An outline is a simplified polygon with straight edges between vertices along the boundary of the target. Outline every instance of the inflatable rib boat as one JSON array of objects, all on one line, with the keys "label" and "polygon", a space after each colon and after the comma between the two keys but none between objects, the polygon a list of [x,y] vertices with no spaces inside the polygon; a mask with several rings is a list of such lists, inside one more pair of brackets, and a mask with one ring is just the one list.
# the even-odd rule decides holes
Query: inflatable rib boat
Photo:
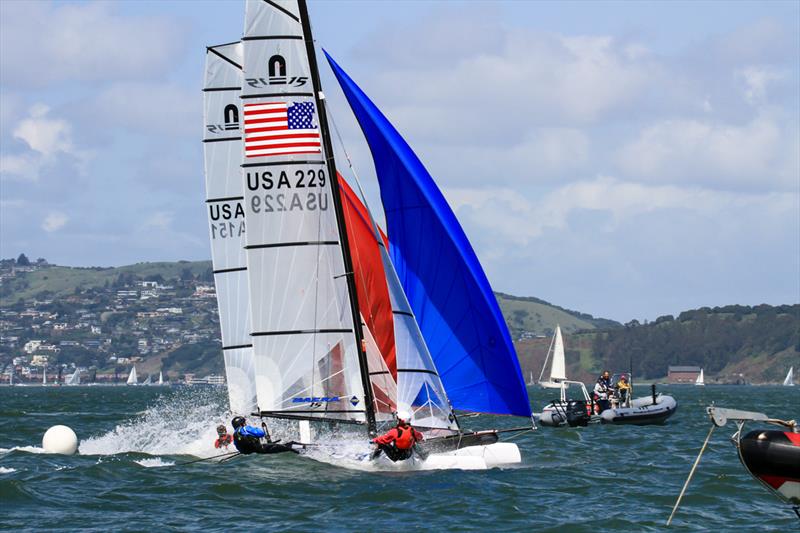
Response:
[{"label": "inflatable rib boat", "polygon": [[633,399],[629,407],[621,407],[608,409],[600,413],[601,423],[642,425],[659,424],[663,423],[677,410],[677,401],[671,396],[659,394]]}]

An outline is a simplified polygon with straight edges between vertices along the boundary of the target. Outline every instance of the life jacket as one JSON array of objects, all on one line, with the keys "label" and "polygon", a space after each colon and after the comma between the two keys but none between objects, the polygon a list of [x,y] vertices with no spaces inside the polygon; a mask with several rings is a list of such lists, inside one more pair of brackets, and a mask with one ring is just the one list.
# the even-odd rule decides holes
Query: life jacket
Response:
[{"label": "life jacket", "polygon": [[405,428],[399,425],[394,429],[398,432],[394,442],[396,447],[401,450],[406,450],[412,448],[416,442],[416,440],[413,427],[409,426]]},{"label": "life jacket", "polygon": [[232,443],[233,439],[232,435],[227,434],[220,437],[216,440],[214,444],[216,448],[220,448],[224,446],[227,446]]},{"label": "life jacket", "polygon": [[256,452],[261,446],[260,439],[253,436],[243,435],[240,432],[240,427],[233,433],[233,442],[236,449],[243,454],[248,454]]}]

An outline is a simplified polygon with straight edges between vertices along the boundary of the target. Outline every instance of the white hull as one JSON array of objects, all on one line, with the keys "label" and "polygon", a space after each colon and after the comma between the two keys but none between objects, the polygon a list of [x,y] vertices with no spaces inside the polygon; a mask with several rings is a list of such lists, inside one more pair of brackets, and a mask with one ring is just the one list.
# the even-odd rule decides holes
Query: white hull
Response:
[{"label": "white hull", "polygon": [[388,467],[398,470],[442,470],[449,469],[472,470],[483,470],[521,463],[521,455],[516,444],[499,442],[490,445],[472,446],[449,452],[431,454],[424,461],[415,456],[410,460],[393,463],[382,455],[378,460],[381,469]]}]

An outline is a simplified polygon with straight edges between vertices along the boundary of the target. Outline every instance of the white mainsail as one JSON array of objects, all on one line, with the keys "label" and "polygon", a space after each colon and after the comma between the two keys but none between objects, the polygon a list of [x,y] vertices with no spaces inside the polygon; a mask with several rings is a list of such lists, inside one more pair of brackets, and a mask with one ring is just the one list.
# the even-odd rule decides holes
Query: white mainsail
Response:
[{"label": "white mainsail", "polygon": [[565,359],[565,353],[561,330],[559,325],[556,325],[555,340],[553,352],[553,359],[550,376],[550,381],[566,380]]},{"label": "white mainsail", "polygon": [[76,368],[76,369],[73,374],[72,374],[67,378],[66,385],[79,385],[80,383],[80,370]]},{"label": "white mainsail", "polygon": [[44,366],[42,371],[43,373],[42,381],[42,385],[46,385],[47,383],[46,370],[46,366]]},{"label": "white mainsail", "polygon": [[704,378],[704,371],[701,367],[700,373],[697,378],[694,384],[700,386],[705,385]]},{"label": "white mainsail", "polygon": [[[562,335],[560,325],[557,324],[550,347],[540,374],[540,384],[543,388],[562,388],[561,381],[567,380],[565,366],[565,353]],[[541,381],[542,377],[552,354],[552,359],[550,377],[548,381]]]},{"label": "white mainsail", "polygon": [[143,381],[142,385],[151,385],[152,383],[151,375],[148,374],[148,376],[144,382]]},{"label": "white mainsail", "polygon": [[138,381],[136,369],[135,364],[132,368],[127,380],[126,384],[129,385],[134,385],[138,384]]},{"label": "white mainsail", "polygon": [[356,322],[343,249],[343,237],[334,200],[336,180],[329,170],[320,133],[320,100],[315,92],[300,11],[296,0],[271,1],[247,0],[243,50],[242,114],[244,127],[243,164],[246,255],[257,400],[261,412],[366,422],[372,409],[365,394],[366,368],[362,369],[357,339]]},{"label": "white mainsail", "polygon": [[783,383],[784,386],[794,386],[793,377],[793,367],[790,367],[790,368],[787,374]]},{"label": "white mainsail", "polygon": [[244,189],[241,165],[242,140],[240,101],[242,78],[242,43],[233,43],[207,48],[204,95],[204,116],[205,122],[204,147],[206,199],[213,265],[230,407],[234,413],[251,413],[256,409],[255,376],[250,330],[249,306],[245,250],[245,224],[243,199]]},{"label": "white mainsail", "polygon": [[162,385],[164,384],[163,377],[163,372],[159,371],[158,385]]}]

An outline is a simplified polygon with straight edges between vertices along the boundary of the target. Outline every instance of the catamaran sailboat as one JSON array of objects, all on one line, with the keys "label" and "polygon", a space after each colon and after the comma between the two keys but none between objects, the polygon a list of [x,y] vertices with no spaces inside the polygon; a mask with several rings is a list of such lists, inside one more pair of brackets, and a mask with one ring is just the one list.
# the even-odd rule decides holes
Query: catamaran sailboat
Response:
[{"label": "catamaran sailboat", "polygon": [[413,425],[426,432],[426,447],[438,461],[447,456],[453,467],[482,467],[521,460],[515,444],[497,442],[500,431],[467,432],[461,429],[455,410],[531,417],[527,393],[510,336],[486,277],[457,220],[433,180],[399,134],[347,74],[328,56],[331,66],[365,134],[375,162],[388,231],[383,233],[365,202],[336,170],[326,101],[321,89],[305,0],[247,0],[243,42],[207,48],[205,96],[205,133],[206,195],[231,409],[247,406],[258,416],[294,421],[302,442],[315,441],[332,428],[346,428],[373,435],[392,426],[397,410],[411,410]]},{"label": "catamaran sailboat", "polygon": [[793,381],[793,367],[790,367],[790,368],[783,382],[783,386],[793,386],[795,385]]}]

